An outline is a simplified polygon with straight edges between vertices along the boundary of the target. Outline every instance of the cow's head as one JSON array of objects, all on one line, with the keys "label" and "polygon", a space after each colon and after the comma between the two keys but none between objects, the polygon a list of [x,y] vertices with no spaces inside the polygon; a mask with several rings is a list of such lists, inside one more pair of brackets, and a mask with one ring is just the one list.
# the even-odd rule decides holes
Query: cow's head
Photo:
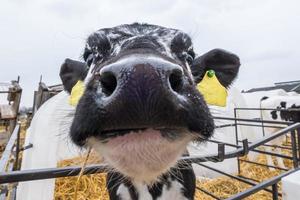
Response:
[{"label": "cow's head", "polygon": [[219,80],[227,88],[236,76],[240,65],[239,58],[235,55],[220,49],[213,50],[197,58],[193,49],[192,42],[188,35],[178,30],[152,25],[134,23],[130,25],[123,25],[111,28],[101,29],[88,37],[83,57],[89,67],[89,71],[85,80],[85,91],[77,106],[75,116],[70,131],[70,135],[74,143],[80,146],[91,146],[99,152],[109,164],[123,174],[136,180],[150,182],[154,180],[173,166],[186,149],[187,144],[191,141],[200,141],[211,136],[214,129],[214,122],[204,99],[196,88],[196,84],[201,80],[207,70],[214,69]]}]

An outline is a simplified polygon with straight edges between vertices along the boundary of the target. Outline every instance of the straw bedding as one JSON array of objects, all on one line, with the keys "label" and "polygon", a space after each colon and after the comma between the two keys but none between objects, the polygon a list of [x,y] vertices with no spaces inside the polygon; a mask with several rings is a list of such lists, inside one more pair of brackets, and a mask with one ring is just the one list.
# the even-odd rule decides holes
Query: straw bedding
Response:
[{"label": "straw bedding", "polygon": [[[250,187],[249,185],[226,177],[219,177],[221,178],[200,180],[197,181],[197,186],[210,192],[221,199],[225,199]],[[108,194],[105,186],[106,180],[106,174],[96,174],[94,175],[90,175],[82,176],[79,185],[78,196],[77,200],[108,200]],[[260,182],[268,179],[281,173],[280,170],[271,171],[266,167],[250,164],[251,163],[241,162],[241,175],[257,180]],[[70,178],[60,178],[56,179],[55,188],[55,200],[73,200],[77,177],[72,177]],[[76,158],[62,161],[58,163],[58,167],[79,165],[84,161],[84,156]],[[268,200],[273,198],[269,192],[261,191],[247,198],[249,200]],[[211,200],[213,198],[198,190],[197,189],[195,200]],[[88,163],[98,163],[102,161],[93,152],[88,161]],[[256,161],[260,163],[266,164],[266,157],[262,154],[258,156]],[[290,168],[292,168],[292,162],[288,160],[284,160],[285,165]],[[290,151],[286,150],[283,150],[284,154],[290,155]],[[281,190],[281,182],[279,185],[279,190]],[[273,158],[274,164],[277,160]],[[247,157],[242,158],[247,160]]]},{"label": "straw bedding", "polygon": [[[3,152],[5,148],[5,147],[4,143],[3,145],[0,145],[0,157],[1,157]],[[5,134],[5,127],[4,126],[0,126],[0,134]],[[1,137],[1,136],[0,135],[0,137]]]}]

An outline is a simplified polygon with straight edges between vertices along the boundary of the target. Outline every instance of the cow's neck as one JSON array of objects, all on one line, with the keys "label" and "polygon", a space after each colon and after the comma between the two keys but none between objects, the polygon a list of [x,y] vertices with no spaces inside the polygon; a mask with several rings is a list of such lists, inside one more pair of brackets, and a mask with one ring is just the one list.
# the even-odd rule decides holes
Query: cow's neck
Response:
[{"label": "cow's neck", "polygon": [[171,169],[171,173],[167,173],[160,178],[158,182],[150,186],[144,183],[139,182],[125,178],[124,176],[116,172],[112,173],[108,173],[107,180],[107,187],[111,200],[165,200],[169,199],[176,200],[186,200],[193,199],[195,190],[195,175],[191,166],[186,164],[186,165]]}]

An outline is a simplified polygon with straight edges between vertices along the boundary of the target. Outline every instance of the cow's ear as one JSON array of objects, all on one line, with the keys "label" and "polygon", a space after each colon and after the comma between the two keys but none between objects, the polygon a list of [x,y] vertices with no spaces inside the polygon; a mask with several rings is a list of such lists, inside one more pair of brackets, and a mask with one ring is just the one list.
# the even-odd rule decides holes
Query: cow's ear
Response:
[{"label": "cow's ear", "polygon": [[196,58],[191,66],[191,70],[196,84],[200,82],[203,78],[207,70],[214,70],[217,77],[219,81],[224,87],[228,88],[233,81],[237,76],[239,70],[240,64],[240,62],[239,57],[234,54],[224,50],[220,49],[214,49],[203,55]]},{"label": "cow's ear", "polygon": [[59,74],[63,84],[65,90],[70,93],[74,85],[80,80],[84,80],[87,74],[88,70],[88,69],[86,64],[82,62],[69,59],[66,59],[62,65],[60,70],[60,74]]}]

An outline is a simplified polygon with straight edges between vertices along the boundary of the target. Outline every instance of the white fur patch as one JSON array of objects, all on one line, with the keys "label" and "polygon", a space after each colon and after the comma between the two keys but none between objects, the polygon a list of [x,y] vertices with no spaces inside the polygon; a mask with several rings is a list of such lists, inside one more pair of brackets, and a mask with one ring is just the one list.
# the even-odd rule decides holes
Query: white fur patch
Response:
[{"label": "white fur patch", "polygon": [[171,141],[161,136],[159,131],[156,131],[152,129],[148,129],[139,133],[133,132],[114,138],[105,143],[100,142],[97,138],[92,137],[87,140],[87,144],[95,149],[103,157],[106,162],[124,175],[129,177],[138,182],[142,182],[151,183],[156,180],[159,176],[167,171],[170,167],[174,166],[177,160],[178,160],[185,150],[186,146],[191,139],[191,135],[187,134],[175,141]]},{"label": "white fur patch", "polygon": [[117,191],[117,195],[119,196],[121,200],[131,200],[131,197],[128,189],[124,184],[120,184],[120,185]]},{"label": "white fur patch", "polygon": [[175,180],[171,182],[171,186],[168,190],[167,185],[164,185],[163,187],[162,196],[157,199],[158,200],[187,200],[187,198],[183,195],[182,191],[183,187],[178,181]]},{"label": "white fur patch", "polygon": [[[187,198],[183,195],[182,191],[183,187],[178,181],[174,180],[175,181],[171,181],[171,185],[169,189],[167,186],[168,185],[164,185],[162,189],[162,192],[161,196],[158,197],[157,200],[187,200]],[[139,199],[140,200],[153,200],[152,196],[149,191],[147,185],[142,183],[134,183],[134,186],[137,192]],[[117,193],[121,198],[121,200],[131,200],[129,192],[127,187],[122,184],[118,187]]]},{"label": "white fur patch", "polygon": [[139,198],[139,200],[152,200],[152,197],[150,193],[146,184],[134,184],[135,188],[137,191]]}]

